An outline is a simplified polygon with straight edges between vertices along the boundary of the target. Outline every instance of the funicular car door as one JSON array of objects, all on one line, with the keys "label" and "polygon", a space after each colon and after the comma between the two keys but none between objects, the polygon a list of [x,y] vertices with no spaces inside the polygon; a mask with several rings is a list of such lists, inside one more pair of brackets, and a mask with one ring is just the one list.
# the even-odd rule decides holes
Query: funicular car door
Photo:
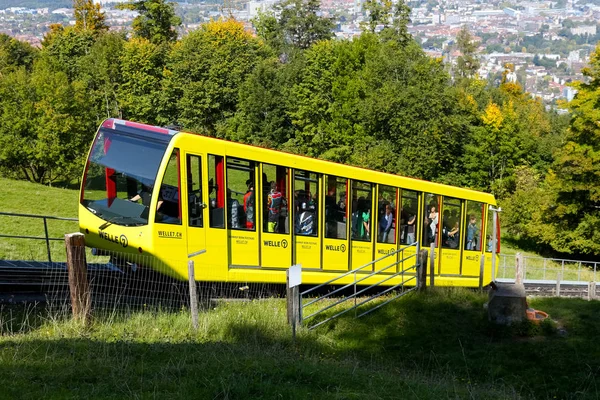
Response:
[{"label": "funicular car door", "polygon": [[[373,185],[370,183],[351,180],[351,269],[355,269],[363,266],[373,260],[374,252],[374,238],[377,231],[373,225],[374,218],[373,217]],[[374,270],[372,265],[369,267],[365,267],[362,271],[366,272]]]},{"label": "funicular car door", "polygon": [[[206,159],[205,155],[195,154],[186,152],[182,176],[187,177],[184,181],[183,189],[185,194],[184,198],[183,207],[184,225],[186,229],[187,245],[187,253],[190,260],[197,261],[206,248],[206,232],[207,194],[203,187],[204,178],[203,173],[206,173],[206,167],[204,163]],[[199,277],[201,272],[198,267],[203,264],[200,262],[195,262],[196,270],[196,276]]]},{"label": "funicular car door", "polygon": [[461,275],[466,276],[480,276],[480,264],[483,253],[483,233],[482,226],[485,219],[485,203],[470,201],[466,201],[466,212],[463,219],[465,228],[462,235],[463,239],[463,250]]},{"label": "funicular car door", "polygon": [[260,203],[262,207],[261,219],[262,223],[260,243],[261,249],[260,253],[261,267],[278,268],[289,268],[292,264],[292,236],[290,226],[289,196],[290,192],[290,172],[289,168],[267,164],[261,164],[261,184],[262,190]]},{"label": "funicular car door", "polygon": [[423,213],[422,217],[423,221],[422,230],[422,238],[421,247],[430,250],[433,246],[433,250],[435,262],[435,274],[439,274],[440,261],[439,252],[441,238],[440,225],[440,214],[439,212],[441,200],[441,196],[430,193],[425,193],[423,199]]},{"label": "funicular car door", "polygon": [[233,157],[226,157],[226,178],[227,231],[229,244],[228,248],[229,254],[229,265],[236,267],[259,267],[259,237],[259,231],[262,211],[260,207],[261,190],[258,185],[257,174],[258,170],[256,162]]},{"label": "funicular car door", "polygon": [[294,170],[293,185],[294,190],[293,211],[292,216],[294,219],[294,263],[301,264],[303,269],[321,269],[321,236],[320,225],[321,216],[319,203],[321,183],[321,175],[316,173],[302,170]]},{"label": "funicular car door", "polygon": [[349,267],[349,261],[350,247],[349,243],[348,206],[348,196],[349,184],[347,179],[327,174],[324,178],[324,187],[326,190],[324,209],[325,221],[323,243],[323,269],[335,271],[346,271]]},{"label": "funicular car door", "polygon": [[[402,231],[402,227],[404,222],[402,219],[398,219],[398,215],[402,215],[399,211],[400,198],[399,189],[388,186],[382,185],[377,185],[377,220],[374,226],[373,233],[376,237],[375,252],[375,259],[379,259],[397,250],[398,231]],[[399,259],[397,257],[387,257],[383,260],[375,263],[375,269],[380,270],[385,269],[384,273],[393,273],[397,271],[398,266],[393,264]]]},{"label": "funicular car door", "polygon": [[461,253],[462,233],[463,229],[462,224],[462,217],[463,213],[462,206],[462,200],[444,196],[441,210],[442,214],[440,220],[440,235],[441,240],[440,259],[440,275],[459,275],[461,272]]}]

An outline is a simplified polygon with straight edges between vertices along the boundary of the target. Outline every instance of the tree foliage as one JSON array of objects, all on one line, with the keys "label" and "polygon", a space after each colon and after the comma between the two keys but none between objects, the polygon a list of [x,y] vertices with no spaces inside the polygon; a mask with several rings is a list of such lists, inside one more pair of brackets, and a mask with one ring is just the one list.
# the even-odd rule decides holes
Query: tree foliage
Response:
[{"label": "tree foliage", "polygon": [[75,23],[75,29],[80,30],[89,30],[95,33],[100,33],[108,31],[108,27],[105,22],[105,16],[103,12],[101,12],[101,7],[100,3],[96,3],[92,0],[73,0]]},{"label": "tree foliage", "polygon": [[258,34],[276,49],[281,50],[283,46],[289,46],[301,49],[307,49],[313,44],[321,40],[327,40],[333,37],[332,31],[334,24],[332,20],[319,15],[320,4],[320,0],[286,0],[274,5],[275,13],[279,15],[277,19],[272,13],[260,14],[254,22]]},{"label": "tree foliage", "polygon": [[[262,42],[245,30],[243,24],[232,19],[220,21],[213,21],[204,25],[198,30],[192,32],[175,45],[167,61],[165,77],[163,84],[165,106],[161,116],[163,123],[168,124],[177,120],[184,128],[215,135],[224,124],[226,119],[234,115],[240,87],[259,61],[266,51]],[[219,134],[224,137],[224,131]]]},{"label": "tree foliage", "polygon": [[[125,6],[140,12],[132,37],[98,28],[80,14],[81,22],[73,27],[54,25],[45,37],[40,51],[0,34],[0,174],[46,183],[77,180],[88,146],[98,124],[106,117],[118,117],[164,126],[174,124],[195,132],[389,172],[493,192],[507,211],[503,219],[511,232],[563,251],[599,254],[600,152],[598,103],[600,63],[596,52],[586,73],[590,82],[574,84],[580,92],[569,106],[572,115],[567,138],[565,118],[545,110],[541,102],[532,98],[517,84],[504,81],[497,88],[476,77],[475,42],[464,27],[457,43],[462,54],[452,78],[442,60],[428,57],[407,31],[410,11],[403,0],[395,3],[368,2],[370,23],[361,36],[348,40],[333,40],[332,21],[321,16],[317,0],[286,0],[274,14],[260,14],[255,22],[257,37],[248,32],[241,23],[232,19],[212,21],[178,39],[172,5],[162,0],[128,2]],[[77,0],[82,9],[91,5],[87,0]]]},{"label": "tree foliage", "polygon": [[456,38],[457,49],[460,51],[461,55],[457,57],[456,63],[455,76],[456,79],[472,78],[475,76],[480,66],[479,60],[476,55],[476,51],[478,45],[475,41],[467,26],[463,25]]},{"label": "tree foliage", "polygon": [[132,28],[135,36],[146,39],[154,44],[158,44],[172,42],[176,40],[178,35],[176,30],[181,24],[181,19],[176,16],[174,9],[174,3],[163,0],[131,0],[131,2],[119,5],[120,8],[127,9],[138,12],[140,14],[134,19]]}]

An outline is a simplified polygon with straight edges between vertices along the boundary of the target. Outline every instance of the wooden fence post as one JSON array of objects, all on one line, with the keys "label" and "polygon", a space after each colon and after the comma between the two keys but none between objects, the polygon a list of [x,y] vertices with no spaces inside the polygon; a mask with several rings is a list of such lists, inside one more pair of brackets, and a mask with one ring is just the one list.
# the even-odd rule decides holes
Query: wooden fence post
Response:
[{"label": "wooden fence post", "polygon": [[425,290],[426,286],[427,273],[427,269],[428,251],[425,249],[419,251],[418,257],[417,280],[417,291],[421,291]]},{"label": "wooden fence post", "polygon": [[198,304],[197,289],[195,280],[194,261],[189,259],[188,264],[189,290],[190,292],[190,308],[192,321],[192,325],[194,330],[198,330],[199,323],[198,308]]},{"label": "wooden fence post", "polygon": [[91,297],[87,275],[87,266],[85,250],[85,236],[81,233],[65,234],[65,242],[67,257],[67,265],[70,295],[73,317],[82,321],[87,324],[91,319]]},{"label": "wooden fence post", "polygon": [[434,287],[435,280],[434,275],[435,277],[435,243],[432,243],[430,247],[430,287]]},{"label": "wooden fence post", "polygon": [[524,268],[523,261],[523,257],[522,255],[519,251],[515,256],[515,284],[523,284],[523,278],[524,280],[523,272]]}]

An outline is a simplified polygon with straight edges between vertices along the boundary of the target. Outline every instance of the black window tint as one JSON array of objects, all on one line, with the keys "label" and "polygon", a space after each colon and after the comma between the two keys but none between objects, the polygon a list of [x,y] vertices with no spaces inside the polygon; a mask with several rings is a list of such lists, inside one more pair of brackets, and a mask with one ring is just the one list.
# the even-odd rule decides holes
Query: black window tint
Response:
[{"label": "black window tint", "polygon": [[318,189],[319,185],[318,174],[307,171],[297,170],[294,173],[294,188],[295,232],[297,235],[314,236],[318,236],[319,198]]},{"label": "black window tint", "polygon": [[209,213],[210,227],[215,228],[225,228],[225,222],[224,214],[225,210],[225,196],[224,163],[224,157],[220,156],[210,155],[208,157],[208,174],[209,180],[208,184],[209,196]]},{"label": "black window tint", "polygon": [[406,190],[401,190],[401,202],[402,206],[400,212],[400,242],[403,244],[410,245],[416,242],[416,232],[418,232],[419,221],[418,220],[418,196],[417,192]]},{"label": "black window tint", "polygon": [[379,243],[396,243],[396,222],[398,191],[397,189],[389,186],[379,185],[379,191],[377,207],[378,231],[377,239]]},{"label": "black window tint", "polygon": [[465,216],[465,220],[464,247],[465,250],[472,250],[481,251],[482,238],[481,235],[481,229],[484,212],[484,204],[479,202],[467,201],[467,212]]},{"label": "black window tint", "polygon": [[256,229],[257,215],[257,201],[255,169],[255,162],[234,158],[227,158],[227,192],[226,196],[227,202],[227,217],[229,229],[238,229],[254,231]]},{"label": "black window tint", "polygon": [[461,233],[461,201],[458,199],[444,197],[442,219],[442,247],[452,249],[459,249]]},{"label": "black window tint", "polygon": [[288,195],[289,191],[288,184],[288,177],[289,169],[284,167],[267,164],[262,164],[262,171],[261,182],[263,189],[263,231],[270,233],[289,233],[289,214]]},{"label": "black window tint", "polygon": [[[156,215],[155,222],[166,224],[181,224],[180,186],[179,167],[179,150],[175,149],[172,154],[167,165],[159,192],[156,207]],[[142,201],[144,201],[144,196],[142,193]]]},{"label": "black window tint", "polygon": [[356,181],[352,181],[352,216],[351,220],[352,240],[369,241],[371,240],[372,228],[371,224],[372,222],[372,184]]},{"label": "black window tint", "polygon": [[187,165],[188,211],[189,212],[188,219],[189,226],[199,227],[203,227],[203,210],[204,206],[202,194],[202,180],[201,157],[193,155],[187,155]]},{"label": "black window tint", "polygon": [[325,237],[329,238],[346,239],[347,221],[347,179],[329,175],[325,179],[326,194],[325,199],[325,220],[326,226]]},{"label": "black window tint", "polygon": [[440,196],[429,193],[426,192],[424,202],[423,240],[422,241],[423,245],[429,247],[433,242],[436,246],[438,245],[439,221],[440,217],[439,212]]}]

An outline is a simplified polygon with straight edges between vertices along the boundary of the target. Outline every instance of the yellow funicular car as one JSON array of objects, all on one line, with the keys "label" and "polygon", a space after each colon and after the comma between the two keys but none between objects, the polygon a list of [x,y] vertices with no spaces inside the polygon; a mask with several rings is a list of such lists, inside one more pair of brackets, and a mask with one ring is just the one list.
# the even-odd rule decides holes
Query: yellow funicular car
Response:
[{"label": "yellow funicular car", "polygon": [[[173,277],[187,279],[187,260],[194,260],[196,279],[209,281],[285,283],[285,270],[296,263],[303,267],[303,283],[318,284],[417,242],[424,248],[435,248],[436,285],[478,286],[481,256],[485,256],[484,282],[492,281],[491,256],[494,247],[491,206],[496,206],[495,198],[489,194],[365,169],[118,119],[108,119],[101,124],[90,150],[83,177],[80,195],[79,222],[88,246],[135,257],[153,260],[152,267]],[[412,246],[404,250],[403,258],[414,252],[416,247]]]}]

